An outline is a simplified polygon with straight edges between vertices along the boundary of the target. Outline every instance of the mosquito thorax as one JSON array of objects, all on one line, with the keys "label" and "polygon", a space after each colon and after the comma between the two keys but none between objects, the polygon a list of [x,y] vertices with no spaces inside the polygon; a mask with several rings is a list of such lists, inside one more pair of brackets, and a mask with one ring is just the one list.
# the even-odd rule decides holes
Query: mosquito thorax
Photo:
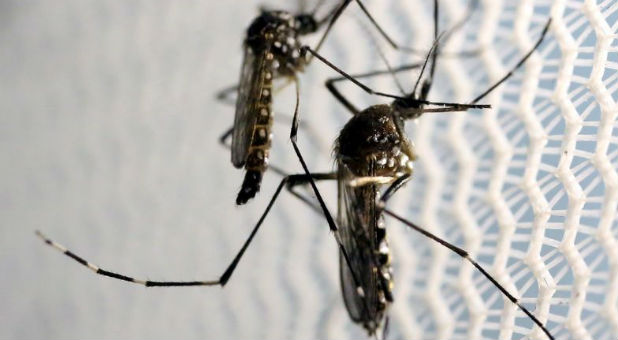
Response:
[{"label": "mosquito thorax", "polygon": [[337,140],[336,149],[338,160],[345,164],[358,176],[368,176],[369,163],[373,163],[374,176],[396,177],[403,173],[410,173],[412,169],[412,162],[415,158],[410,143],[403,132],[403,121],[396,114],[391,105],[376,105],[368,108],[355,115],[343,128]]},{"label": "mosquito thorax", "polygon": [[298,36],[306,32],[310,33],[311,29],[316,30],[312,26],[317,24],[314,19],[306,15],[294,16],[287,12],[283,11],[264,11],[252,22],[248,29],[245,44],[255,54],[259,54],[268,49],[269,57],[273,60],[272,67],[276,75],[292,76],[303,68],[306,60],[300,56],[299,50],[301,46]]}]

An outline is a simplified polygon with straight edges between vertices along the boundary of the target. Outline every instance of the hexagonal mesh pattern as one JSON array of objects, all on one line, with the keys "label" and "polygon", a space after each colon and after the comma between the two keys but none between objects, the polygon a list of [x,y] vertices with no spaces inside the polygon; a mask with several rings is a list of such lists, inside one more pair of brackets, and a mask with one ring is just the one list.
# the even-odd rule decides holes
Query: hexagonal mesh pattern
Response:
[{"label": "hexagonal mesh pattern", "polygon": [[[227,1],[181,1],[92,3],[68,0],[57,2],[6,2],[2,12],[0,71],[5,82],[0,93],[3,167],[0,268],[14,278],[2,282],[2,337],[57,337],[354,338],[365,333],[349,320],[339,292],[337,249],[323,219],[284,192],[226,288],[144,289],[94,275],[40,244],[31,231],[38,229],[104,268],[152,280],[213,279],[221,274],[260,215],[280,179],[269,171],[258,198],[240,209],[232,204],[243,176],[230,165],[228,151],[217,144],[217,138],[233,122],[233,107],[214,101],[216,91],[238,80],[241,37],[259,4]],[[390,203],[392,209],[468,251],[539,318],[558,339],[615,339],[618,335],[618,52],[618,6],[615,1],[483,0],[468,22],[443,46],[445,52],[478,51],[471,57],[446,56],[440,60],[430,99],[467,102],[502,76],[534,45],[549,14],[554,20],[545,41],[522,68],[481,102],[491,104],[493,109],[463,113],[428,114],[407,126],[419,154],[414,177]],[[392,339],[544,339],[543,334],[484,277],[448,251],[387,218],[395,278],[395,302],[390,310]],[[331,143],[349,116],[323,87],[323,80],[336,74],[315,60],[301,78],[301,147],[314,171],[332,170]],[[390,50],[352,3],[320,53],[351,73],[385,68],[375,49],[378,45],[393,66],[423,59]],[[399,44],[425,50],[432,45],[431,1],[367,1],[368,8]],[[276,119],[272,162],[292,173],[301,169],[286,138],[295,95],[289,86],[275,97]],[[440,28],[450,27],[466,13],[467,1],[440,1]],[[385,102],[345,83],[341,89],[359,106]],[[397,91],[392,76],[366,80],[372,88]],[[335,211],[336,191],[331,183],[320,184],[331,211]],[[417,75],[413,72],[396,75],[403,88],[410,89]],[[268,5],[294,10],[288,1]]]}]

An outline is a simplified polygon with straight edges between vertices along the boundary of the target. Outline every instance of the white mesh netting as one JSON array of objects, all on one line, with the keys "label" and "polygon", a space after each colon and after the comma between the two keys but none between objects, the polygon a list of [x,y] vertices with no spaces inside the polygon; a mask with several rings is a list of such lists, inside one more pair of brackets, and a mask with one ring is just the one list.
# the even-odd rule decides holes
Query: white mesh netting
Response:
[{"label": "white mesh netting", "polygon": [[[32,231],[38,229],[104,268],[151,279],[210,279],[220,275],[244,240],[280,179],[270,172],[257,199],[238,209],[232,203],[243,176],[230,165],[228,151],[217,145],[217,138],[233,121],[233,108],[214,101],[214,93],[238,79],[241,37],[260,4],[224,1],[90,2],[66,1],[4,1],[1,13],[0,48],[2,156],[0,268],[5,274],[0,295],[3,302],[0,337],[35,337],[326,338],[351,338],[365,335],[348,317],[339,293],[337,249],[324,221],[289,195],[282,196],[226,288],[146,289],[96,276],[40,243]],[[549,14],[555,20],[541,48],[510,80],[481,102],[493,104],[492,110],[425,116],[408,126],[419,155],[414,179],[399,192],[391,208],[469,251],[510,291],[520,297],[558,339],[615,339],[618,335],[618,124],[618,5],[613,1],[484,1],[466,26],[451,38],[444,50],[455,51],[483,48],[476,58],[441,58],[431,99],[468,101],[498,79],[534,44]],[[391,310],[391,338],[419,339],[543,338],[540,332],[482,276],[451,253],[387,219],[395,270],[395,302]],[[324,78],[335,74],[315,61],[302,77],[301,111],[308,130],[301,131],[300,145],[314,171],[332,169],[330,148],[338,130],[350,116],[323,88]],[[356,73],[384,67],[364,29],[359,11],[352,4],[321,52],[343,69]],[[432,44],[431,1],[367,1],[372,12],[400,44],[425,49]],[[272,162],[293,173],[301,170],[287,141],[288,117],[293,107],[293,92],[289,87],[276,98],[275,109],[285,124],[277,124]],[[441,1],[441,27],[448,27],[465,13],[467,1]],[[360,106],[383,102],[346,85],[342,87]],[[396,91],[391,77],[366,82],[375,88]],[[321,185],[332,212],[337,202],[333,184]],[[389,51],[392,65],[419,59]],[[409,90],[415,74],[402,74],[398,78]],[[295,10],[294,4],[283,1],[271,6]]]}]

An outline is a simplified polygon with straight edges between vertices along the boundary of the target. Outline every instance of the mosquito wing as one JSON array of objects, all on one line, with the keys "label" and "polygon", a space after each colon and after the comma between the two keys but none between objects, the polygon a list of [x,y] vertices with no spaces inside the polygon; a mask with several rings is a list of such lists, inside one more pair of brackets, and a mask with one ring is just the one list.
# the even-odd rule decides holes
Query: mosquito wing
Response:
[{"label": "mosquito wing", "polygon": [[[347,184],[354,177],[350,170],[344,165],[340,163],[338,167],[338,184],[339,188],[338,213],[339,230],[342,242],[350,261],[350,266],[346,263],[345,258],[340,253],[340,277],[345,305],[352,320],[362,324],[372,334],[380,324],[384,314],[385,304],[383,292],[385,288],[377,272],[379,260],[375,253],[378,241],[382,236],[379,231],[381,219],[379,210],[376,206],[376,199],[379,188],[372,184],[353,187]],[[354,272],[359,282],[357,286],[350,270]]]},{"label": "mosquito wing", "polygon": [[245,163],[251,143],[258,116],[260,114],[258,106],[264,85],[267,72],[266,67],[266,57],[269,47],[257,53],[247,46],[244,47],[244,55],[240,78],[236,103],[236,107],[232,140],[232,164],[240,169]]}]

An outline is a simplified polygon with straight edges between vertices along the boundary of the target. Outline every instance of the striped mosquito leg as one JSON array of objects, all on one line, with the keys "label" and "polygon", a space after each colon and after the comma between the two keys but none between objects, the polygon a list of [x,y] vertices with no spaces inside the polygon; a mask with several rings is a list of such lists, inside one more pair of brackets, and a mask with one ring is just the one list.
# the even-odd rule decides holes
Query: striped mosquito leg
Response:
[{"label": "striped mosquito leg", "polygon": [[519,300],[510,293],[497,281],[477,262],[469,256],[468,252],[444,240],[413,223],[385,208],[384,212],[404,224],[431,239],[439,243],[469,262],[483,274],[493,285],[501,291],[503,295],[507,297],[510,301],[516,305],[547,335],[548,339],[553,340],[555,339],[549,331],[526,307],[521,304]]},{"label": "striped mosquito leg", "polygon": [[58,250],[67,256],[91,270],[97,274],[100,275],[149,287],[153,287],[157,286],[161,287],[184,286],[206,286],[221,285],[220,280],[214,281],[181,281],[177,282],[171,281],[153,281],[136,279],[129,276],[105,270],[90,262],[78,255],[72,252],[65,247],[48,238],[39,231],[35,231],[36,235],[42,239],[45,243]]},{"label": "striped mosquito leg", "polygon": [[[38,231],[36,233],[44,242],[60,251],[69,257],[100,275],[149,287],[157,286],[162,287],[187,286],[212,286],[219,285],[223,287],[230,279],[245,252],[248,248],[281,192],[284,187],[292,186],[296,183],[307,183],[307,174],[297,174],[295,175],[288,175],[283,178],[272,196],[266,208],[258,221],[253,228],[250,234],[227,268],[218,280],[204,281],[159,281],[139,280],[123,274],[116,273],[102,269],[70,251],[66,248],[48,238]],[[317,174],[316,179],[332,176],[328,174]]]}]

